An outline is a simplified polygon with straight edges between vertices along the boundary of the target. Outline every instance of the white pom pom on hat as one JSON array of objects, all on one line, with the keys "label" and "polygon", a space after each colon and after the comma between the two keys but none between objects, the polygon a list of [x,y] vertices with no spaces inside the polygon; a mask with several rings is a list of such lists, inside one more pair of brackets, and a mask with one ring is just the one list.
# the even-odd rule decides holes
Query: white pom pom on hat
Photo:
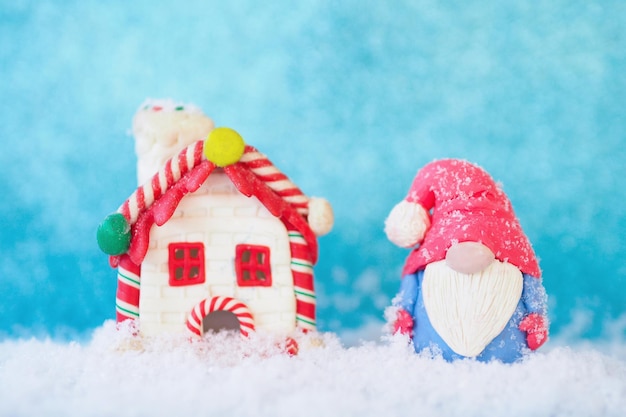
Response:
[{"label": "white pom pom on hat", "polygon": [[311,229],[316,236],[322,236],[330,232],[334,223],[334,217],[332,208],[329,202],[325,199],[317,197],[310,197],[308,204],[309,211],[308,216],[308,222]]},{"label": "white pom pom on hat", "polygon": [[398,246],[406,248],[412,247],[421,242],[430,226],[430,218],[428,212],[420,204],[402,200],[391,211],[385,222],[385,232],[389,240]]}]

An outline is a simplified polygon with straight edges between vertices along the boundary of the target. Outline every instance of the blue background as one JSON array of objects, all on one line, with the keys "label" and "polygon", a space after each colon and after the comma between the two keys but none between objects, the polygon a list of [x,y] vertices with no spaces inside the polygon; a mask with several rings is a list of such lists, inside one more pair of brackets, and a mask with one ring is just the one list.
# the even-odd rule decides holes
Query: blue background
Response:
[{"label": "blue background", "polygon": [[554,334],[574,329],[577,337],[596,338],[625,332],[626,304],[626,10],[624,1],[444,2],[430,1],[272,1],[105,2],[2,1],[0,8],[0,247],[0,337],[47,335],[64,338],[85,334],[114,316],[115,274],[95,243],[95,228],[135,189],[135,158],[129,130],[134,112],[146,97],[171,98],[199,105],[217,124],[233,127],[269,157],[309,195],[326,196],[335,206],[336,228],[321,240],[321,259],[316,270],[320,330],[343,333],[382,319],[383,311],[398,288],[401,266],[407,252],[386,241],[382,225],[391,207],[404,196],[418,168],[437,157],[460,157],[480,164],[502,183],[542,263]]}]

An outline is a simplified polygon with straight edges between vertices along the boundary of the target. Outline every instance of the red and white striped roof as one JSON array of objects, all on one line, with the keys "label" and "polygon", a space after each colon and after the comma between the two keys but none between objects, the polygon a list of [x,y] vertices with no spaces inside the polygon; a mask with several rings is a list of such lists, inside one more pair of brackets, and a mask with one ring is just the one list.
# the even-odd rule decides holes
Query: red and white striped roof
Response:
[{"label": "red and white striped roof", "polygon": [[[188,193],[196,191],[210,175],[217,166],[207,159],[203,152],[204,141],[200,140],[185,148],[168,160],[162,168],[147,182],[141,186],[117,209],[128,221],[131,227],[131,242],[127,253],[134,264],[140,265],[148,250],[150,229],[153,224],[163,225],[170,219],[182,198]],[[267,157],[251,146],[246,145],[244,152],[238,162],[222,168],[239,191],[248,197],[255,196],[275,216],[281,219],[288,229],[298,231],[303,237],[310,252],[311,260],[315,263],[317,259],[317,241],[307,222],[309,200],[298,187],[271,163]],[[117,266],[120,256],[111,256],[111,266]]]}]

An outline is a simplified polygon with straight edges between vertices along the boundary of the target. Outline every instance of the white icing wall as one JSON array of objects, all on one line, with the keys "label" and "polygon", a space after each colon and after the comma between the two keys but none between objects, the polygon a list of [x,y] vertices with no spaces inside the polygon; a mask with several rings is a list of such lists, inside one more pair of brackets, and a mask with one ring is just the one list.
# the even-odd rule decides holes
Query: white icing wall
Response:
[{"label": "white icing wall", "polygon": [[[256,197],[248,198],[239,193],[224,172],[215,170],[199,190],[184,197],[171,219],[161,227],[153,226],[150,235],[150,248],[142,265],[140,304],[140,324],[143,335],[152,335],[162,332],[181,332],[188,331],[185,325],[189,312],[199,301],[214,296],[232,296],[245,303],[253,315],[256,328],[287,333],[295,328],[295,301],[290,263],[290,248],[286,229],[280,220],[271,215]],[[168,246],[171,242],[204,242],[206,282],[197,285],[178,287],[169,287]],[[235,264],[235,246],[242,243],[269,246],[272,277],[272,287],[249,287],[241,288],[236,285]]]}]

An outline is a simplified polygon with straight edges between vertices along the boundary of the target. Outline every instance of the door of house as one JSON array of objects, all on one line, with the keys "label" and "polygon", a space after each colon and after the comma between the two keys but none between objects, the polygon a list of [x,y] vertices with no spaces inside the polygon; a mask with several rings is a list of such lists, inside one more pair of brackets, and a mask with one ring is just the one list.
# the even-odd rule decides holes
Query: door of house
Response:
[{"label": "door of house", "polygon": [[240,323],[235,314],[229,311],[220,310],[209,313],[202,321],[203,334],[210,332],[217,332],[221,330],[234,331],[240,332]]}]

